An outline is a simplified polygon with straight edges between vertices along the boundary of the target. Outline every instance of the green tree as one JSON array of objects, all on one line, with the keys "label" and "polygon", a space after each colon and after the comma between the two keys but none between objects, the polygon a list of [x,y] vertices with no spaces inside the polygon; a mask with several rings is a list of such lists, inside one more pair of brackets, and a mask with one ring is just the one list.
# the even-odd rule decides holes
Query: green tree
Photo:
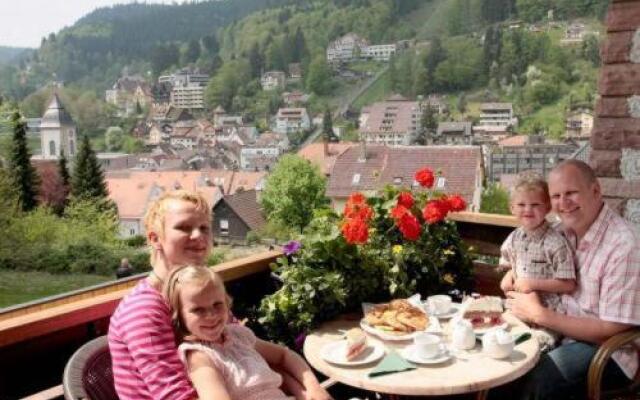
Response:
[{"label": "green tree", "polygon": [[307,75],[306,84],[308,90],[318,95],[328,94],[331,88],[330,77],[330,71],[323,56],[314,58],[309,67],[309,71]]},{"label": "green tree", "polygon": [[295,227],[302,231],[311,220],[314,210],[328,205],[328,200],[325,196],[326,181],[317,167],[305,160],[295,155],[285,155],[280,159],[271,175],[267,178],[266,185],[260,200],[262,206],[269,221],[282,225]]},{"label": "green tree", "polygon": [[14,186],[17,190],[19,207],[24,211],[29,211],[33,209],[37,206],[37,198],[39,183],[39,176],[30,161],[31,155],[27,147],[26,136],[26,122],[23,121],[19,113],[15,112],[12,116],[12,123],[14,132],[8,158],[8,166],[9,176]]},{"label": "green tree", "polygon": [[499,214],[510,215],[509,198],[509,192],[496,183],[491,183],[483,191],[481,198],[481,204],[480,211],[484,213]]},{"label": "green tree", "polygon": [[332,118],[330,110],[328,108],[324,110],[323,121],[323,127],[322,131],[324,140],[329,141],[333,140],[334,136]]},{"label": "green tree", "polygon": [[114,126],[110,126],[105,133],[105,142],[107,151],[117,151],[121,150],[123,145],[124,139],[124,133],[121,127]]},{"label": "green tree", "polygon": [[107,198],[107,190],[102,171],[97,159],[96,155],[91,146],[88,136],[83,135],[76,157],[72,178],[71,192],[74,198],[79,199],[92,199],[99,200]]},{"label": "green tree", "polygon": [[427,105],[424,110],[422,117],[421,124],[423,129],[419,136],[416,139],[416,143],[422,145],[428,145],[428,138],[436,131],[438,123],[437,117],[432,107]]}]

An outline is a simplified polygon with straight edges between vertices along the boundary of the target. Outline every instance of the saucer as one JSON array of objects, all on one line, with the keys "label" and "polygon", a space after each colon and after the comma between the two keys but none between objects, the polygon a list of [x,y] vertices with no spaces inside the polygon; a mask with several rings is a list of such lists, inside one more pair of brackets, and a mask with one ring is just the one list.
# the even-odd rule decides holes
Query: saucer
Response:
[{"label": "saucer", "polygon": [[439,354],[434,357],[424,357],[419,355],[415,349],[415,345],[411,344],[413,345],[408,346],[400,351],[400,355],[407,360],[419,364],[436,364],[444,362],[450,359],[452,355],[445,345],[444,345]]},{"label": "saucer", "polygon": [[[456,315],[459,311],[461,307],[461,304],[457,303],[452,303],[451,306],[450,310],[444,313],[431,313],[429,314],[439,319],[447,319],[451,318]],[[425,308],[425,309],[429,309],[426,306],[425,304]]]},{"label": "saucer", "polygon": [[369,342],[363,352],[351,360],[346,360],[346,348],[347,344],[346,340],[339,340],[330,342],[323,346],[320,353],[321,357],[326,361],[333,364],[344,366],[356,366],[368,364],[378,360],[385,354],[384,346],[379,343],[371,341]]}]

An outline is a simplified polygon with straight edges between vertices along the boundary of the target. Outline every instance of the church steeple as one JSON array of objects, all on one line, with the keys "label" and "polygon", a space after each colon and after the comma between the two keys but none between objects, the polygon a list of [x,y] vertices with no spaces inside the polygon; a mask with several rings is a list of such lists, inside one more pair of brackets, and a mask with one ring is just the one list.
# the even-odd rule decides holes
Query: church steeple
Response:
[{"label": "church steeple", "polygon": [[41,134],[41,150],[43,159],[54,160],[58,159],[62,150],[67,157],[72,158],[75,156],[77,139],[76,125],[68,112],[67,112],[57,94],[55,92],[42,118],[40,126]]}]

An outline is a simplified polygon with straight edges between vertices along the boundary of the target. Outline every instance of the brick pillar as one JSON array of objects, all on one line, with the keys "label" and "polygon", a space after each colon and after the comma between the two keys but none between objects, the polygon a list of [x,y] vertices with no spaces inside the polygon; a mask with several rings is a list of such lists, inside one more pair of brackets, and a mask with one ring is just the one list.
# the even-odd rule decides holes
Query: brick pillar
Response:
[{"label": "brick pillar", "polygon": [[601,49],[602,68],[600,74],[598,89],[600,96],[596,105],[596,116],[592,133],[590,163],[595,169],[603,188],[606,201],[640,229],[640,0],[611,0],[606,19],[607,35]]}]

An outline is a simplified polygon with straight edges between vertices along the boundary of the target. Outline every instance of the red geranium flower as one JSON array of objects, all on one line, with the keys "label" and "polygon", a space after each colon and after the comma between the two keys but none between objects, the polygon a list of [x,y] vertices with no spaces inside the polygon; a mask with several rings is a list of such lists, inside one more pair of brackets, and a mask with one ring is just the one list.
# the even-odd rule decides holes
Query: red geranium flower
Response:
[{"label": "red geranium flower", "polygon": [[403,192],[399,194],[397,204],[405,207],[409,209],[410,208],[412,207],[414,203],[414,199],[411,193],[409,192]]},{"label": "red geranium flower", "polygon": [[452,212],[453,211],[460,211],[465,210],[467,205],[466,204],[465,200],[459,195],[455,195],[448,198],[447,201]]},{"label": "red geranium flower", "polygon": [[346,203],[344,211],[344,216],[348,219],[359,219],[367,221],[373,217],[373,209],[365,203],[355,203],[357,204],[350,203]]},{"label": "red geranium flower", "polygon": [[427,203],[423,210],[423,217],[427,223],[431,224],[436,223],[442,221],[446,217],[448,210],[448,205],[444,202],[440,200],[432,200]]},{"label": "red geranium flower", "polygon": [[405,214],[410,213],[408,208],[402,205],[398,204],[398,205],[394,207],[391,211],[391,215],[394,220],[399,221]]},{"label": "red geranium flower", "polygon": [[421,227],[419,222],[417,218],[413,214],[409,213],[405,213],[398,222],[398,226],[405,239],[414,241],[418,239],[421,233]]},{"label": "red geranium flower", "polygon": [[365,221],[361,219],[347,219],[343,224],[341,230],[344,237],[347,242],[351,244],[363,244],[367,242],[368,238],[368,227]]},{"label": "red geranium flower", "polygon": [[358,192],[353,192],[349,197],[347,204],[361,204],[365,203],[366,198],[365,197],[362,193]]},{"label": "red geranium flower", "polygon": [[428,168],[424,168],[419,170],[418,170],[415,175],[415,179],[421,186],[426,188],[430,188],[433,186],[435,178],[432,170]]}]

